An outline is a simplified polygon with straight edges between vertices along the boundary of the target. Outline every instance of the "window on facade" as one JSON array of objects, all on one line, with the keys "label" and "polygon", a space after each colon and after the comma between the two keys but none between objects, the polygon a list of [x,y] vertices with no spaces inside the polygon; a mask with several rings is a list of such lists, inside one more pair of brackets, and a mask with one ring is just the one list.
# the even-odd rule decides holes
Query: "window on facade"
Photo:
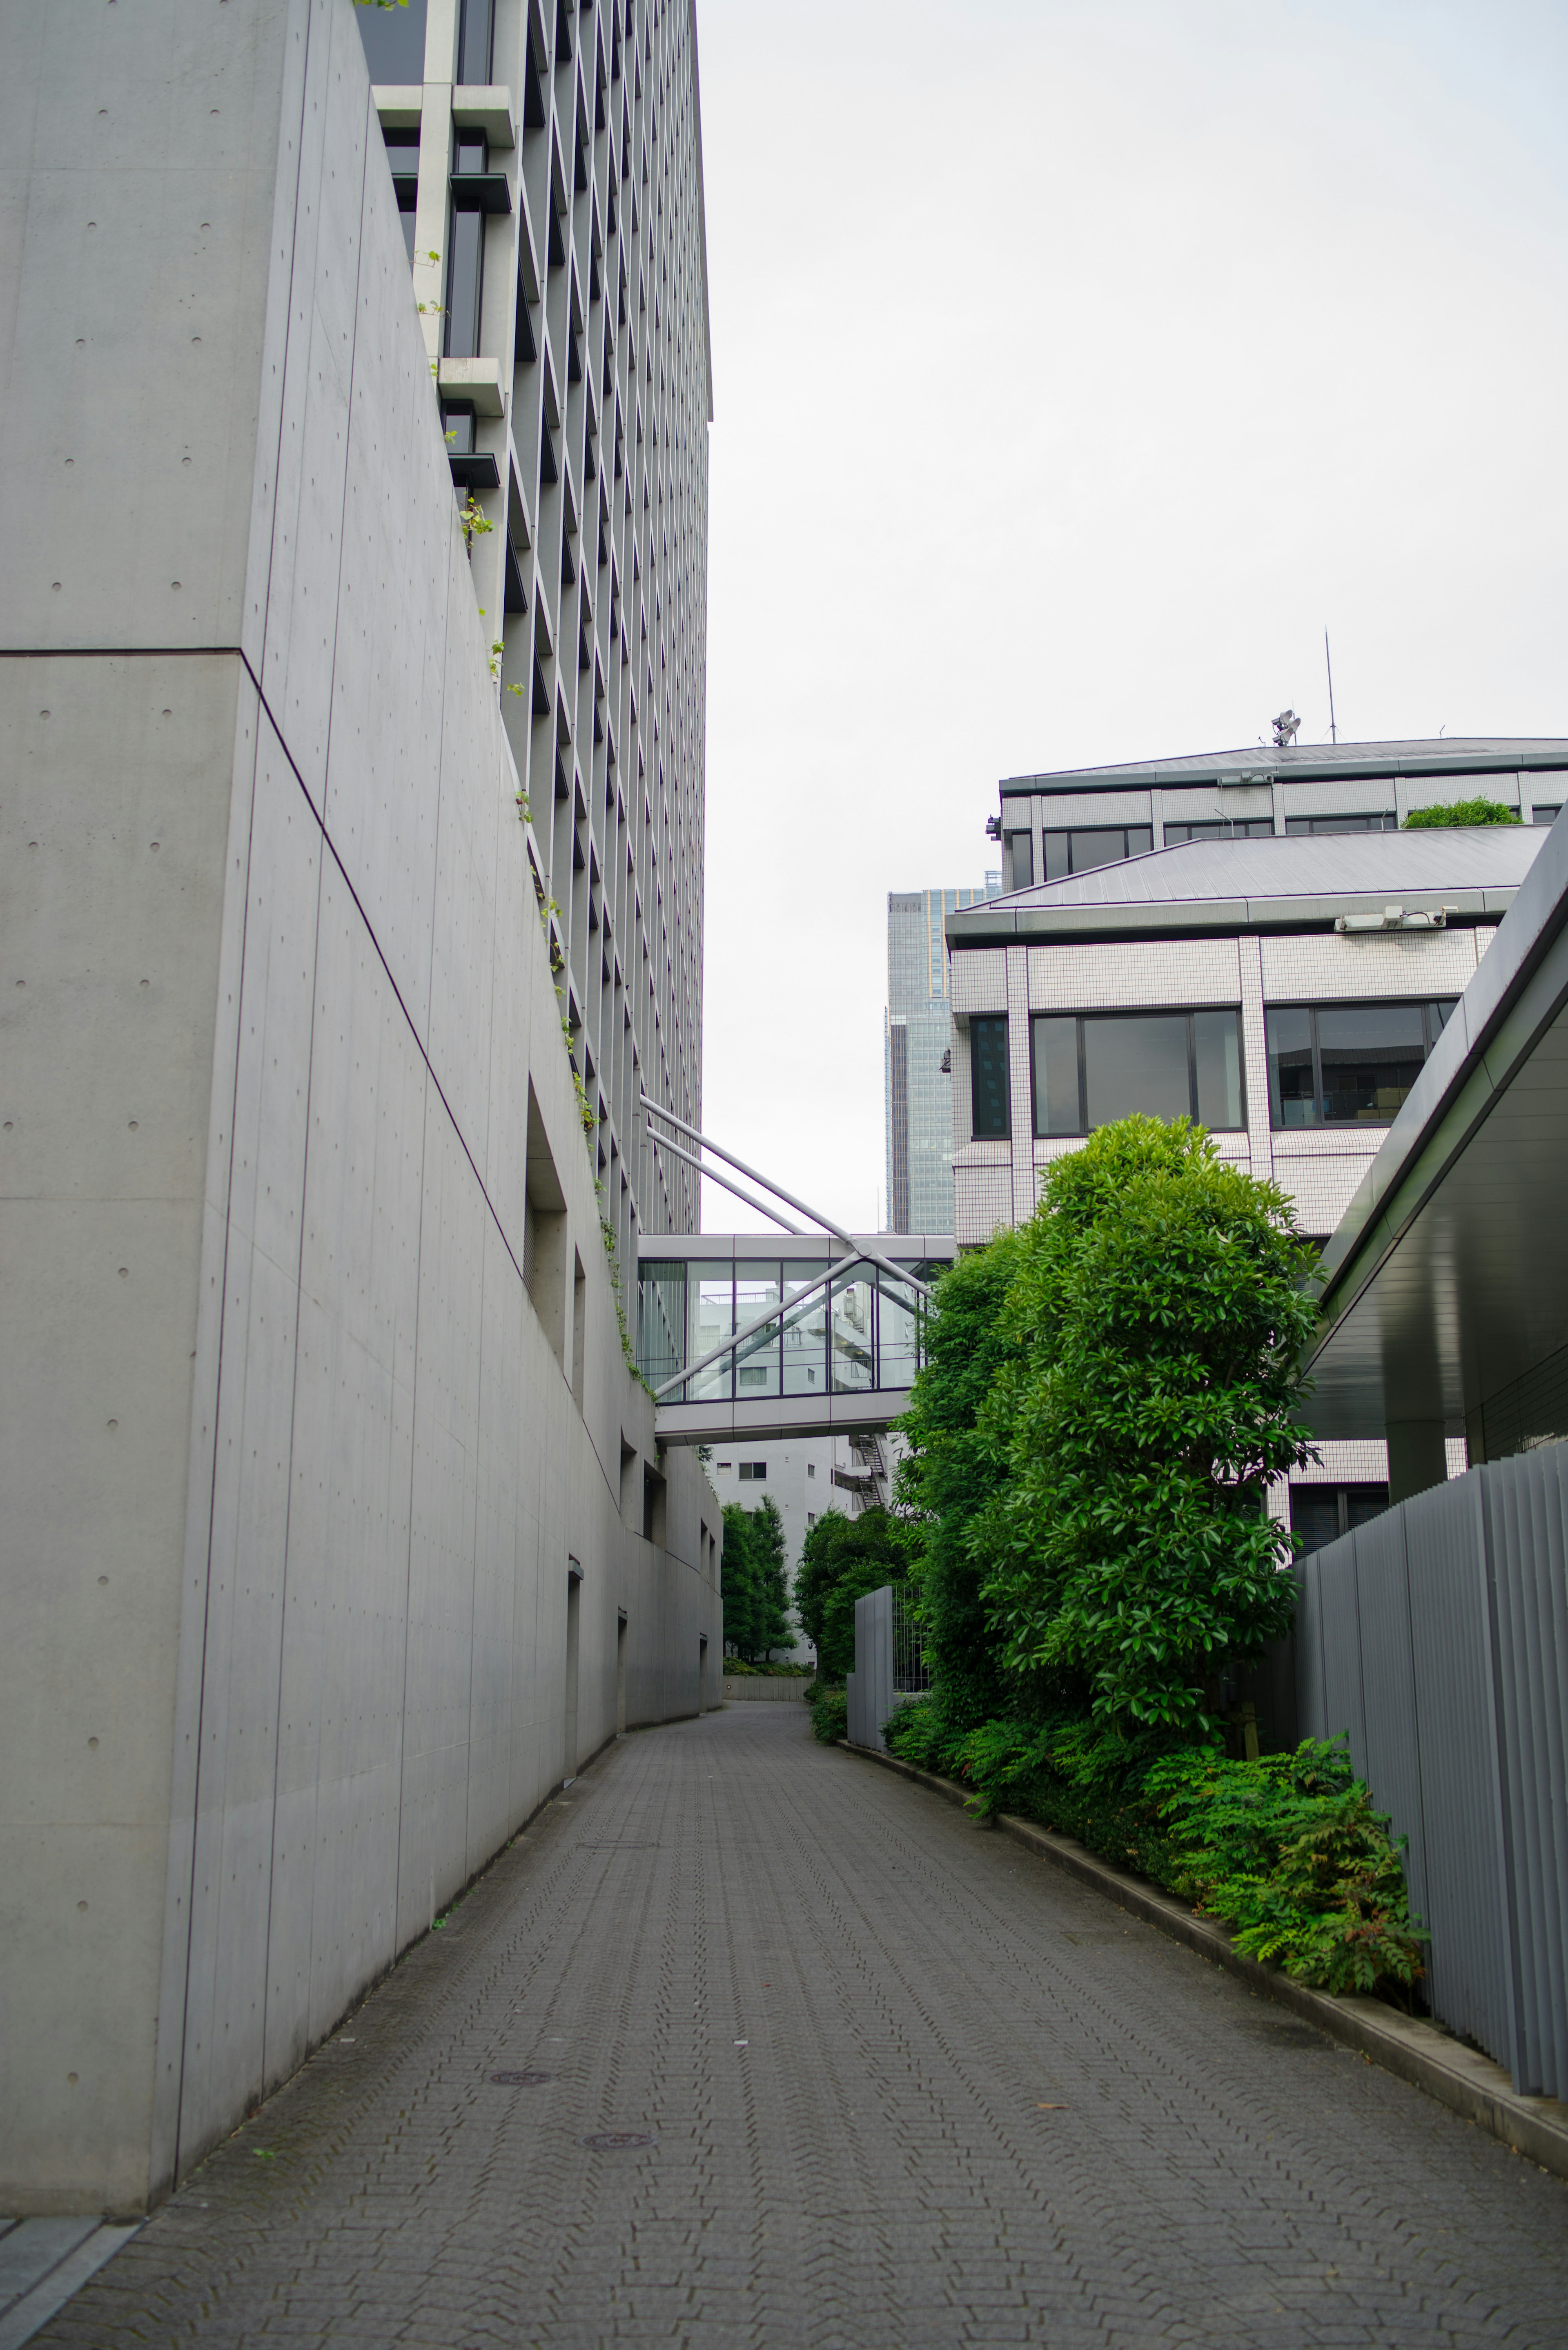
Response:
[{"label": "window on facade", "polygon": [[1274,827],[1272,816],[1234,820],[1220,819],[1174,823],[1168,820],[1163,827],[1165,846],[1179,845],[1189,841],[1207,841],[1273,837]]},{"label": "window on facade", "polygon": [[815,1462],[808,1462],[806,1471],[808,1479],[815,1479],[816,1470]]},{"label": "window on facade", "polygon": [[1552,824],[1561,812],[1562,804],[1537,800],[1532,803],[1532,824],[1536,827],[1547,827]]},{"label": "window on facade", "polygon": [[1453,999],[1428,1002],[1268,1007],[1266,1017],[1272,1126],[1279,1129],[1343,1123],[1386,1124],[1392,1120],[1412,1087],[1423,1064],[1456,1004]]},{"label": "window on facade", "polygon": [[493,0],[462,0],[458,52],[458,82],[466,85],[489,85],[492,70]]},{"label": "window on facade", "polygon": [[1015,889],[1031,886],[1033,879],[1032,837],[1028,831],[1019,831],[1007,836],[1011,867],[1011,886]]},{"label": "window on facade", "polygon": [[740,1482],[765,1482],[767,1473],[767,1464],[765,1461],[740,1461],[738,1474]]},{"label": "window on facade", "polygon": [[450,215],[449,244],[444,351],[450,357],[477,356],[480,350],[485,218],[482,211],[454,208]]},{"label": "window on facade", "polygon": [[407,5],[389,9],[365,7],[355,9],[371,85],[411,86],[423,84],[427,0],[407,0]]},{"label": "window on facade", "polygon": [[1379,813],[1287,816],[1285,828],[1288,836],[1313,836],[1392,832],[1398,830],[1398,818],[1393,811]]},{"label": "window on facade", "polygon": [[420,145],[419,129],[391,129],[384,132],[384,142],[400,217],[406,253],[411,265],[414,245]]},{"label": "window on facade", "polygon": [[1191,1118],[1216,1130],[1236,1130],[1243,1125],[1240,1013],[1232,1008],[1195,1011],[1084,1015],[1038,1015],[1031,1022],[1034,1133],[1042,1137],[1080,1135],[1137,1112],[1163,1118]]},{"label": "window on facade", "polygon": [[1382,1514],[1389,1506],[1389,1490],[1386,1484],[1361,1483],[1354,1484],[1295,1484],[1290,1488],[1291,1530],[1301,1538],[1303,1554],[1310,1554]]},{"label": "window on facade", "polygon": [[1044,877],[1047,881],[1094,869],[1149,851],[1152,847],[1152,827],[1146,826],[1077,828],[1048,831],[1044,835]]},{"label": "window on facade", "polygon": [[972,1132],[975,1139],[1006,1139],[1010,1132],[1007,1021],[1004,1015],[971,1017],[970,1024],[971,1091],[973,1118]]}]

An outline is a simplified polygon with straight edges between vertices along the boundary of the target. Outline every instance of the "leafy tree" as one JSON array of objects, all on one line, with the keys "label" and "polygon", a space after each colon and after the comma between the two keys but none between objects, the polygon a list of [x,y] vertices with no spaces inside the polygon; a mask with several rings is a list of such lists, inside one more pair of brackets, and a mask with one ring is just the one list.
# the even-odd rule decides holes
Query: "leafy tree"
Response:
[{"label": "leafy tree", "polygon": [[723,1635],[725,1645],[750,1664],[757,1661],[774,1648],[791,1645],[792,1636],[786,1611],[787,1593],[786,1559],[783,1523],[775,1503],[768,1497],[753,1512],[734,1503],[725,1505],[722,1571]]},{"label": "leafy tree", "polygon": [[919,1527],[876,1506],[853,1518],[837,1509],[823,1513],[805,1534],[795,1586],[796,1607],[803,1627],[817,1648],[819,1676],[826,1681],[841,1681],[854,1666],[854,1607],[856,1599],[888,1584],[906,1581],[922,1544]]},{"label": "leafy tree", "polygon": [[1314,1321],[1310,1260],[1283,1193],[1225,1163],[1201,1128],[1137,1116],[1105,1128],[1051,1168],[1002,1310],[1002,1336],[1012,1350],[991,1383],[976,1431],[1006,1461],[1008,1475],[969,1530],[1002,1663],[1040,1702],[1091,1711],[1104,1722],[1195,1730],[1204,1721],[1205,1681],[1231,1656],[1251,1657],[1289,1627],[1291,1537],[1263,1510],[1269,1481],[1308,1457],[1308,1440],[1292,1415],[1303,1393],[1296,1357]]},{"label": "leafy tree", "polygon": [[1416,810],[1407,816],[1403,828],[1442,828],[1460,827],[1518,826],[1521,820],[1518,811],[1502,803],[1483,796]]},{"label": "leafy tree", "polygon": [[1023,1235],[1003,1230],[983,1249],[964,1253],[940,1279],[924,1329],[924,1357],[898,1430],[909,1448],[898,1470],[897,1498],[926,1523],[926,1548],[919,1570],[923,1648],[935,1674],[945,1728],[966,1731],[1005,1708],[1012,1700],[999,1672],[981,1589],[981,1570],[970,1548],[971,1525],[1008,1474],[1005,1450],[976,1424],[992,1381],[1015,1346],[1002,1336],[1002,1312],[1008,1289],[1023,1258]]}]

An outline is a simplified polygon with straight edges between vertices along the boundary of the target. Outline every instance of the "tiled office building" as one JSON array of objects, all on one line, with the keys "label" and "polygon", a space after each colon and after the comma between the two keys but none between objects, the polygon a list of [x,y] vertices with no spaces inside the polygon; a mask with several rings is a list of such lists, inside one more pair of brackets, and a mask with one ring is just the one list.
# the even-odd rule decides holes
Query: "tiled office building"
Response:
[{"label": "tiled office building", "polygon": [[698,1177],[644,1141],[638,1089],[701,1123],[708,422],[712,417],[695,14],[691,7],[522,0],[406,0],[406,5],[356,8],[442,408],[455,488],[482,512],[470,548],[477,601],[492,621],[503,712],[529,816],[529,851],[580,1075],[594,1113],[598,1180],[623,1263],[636,1263],[635,1232],[697,1229]]},{"label": "tiled office building", "polygon": [[984,889],[959,889],[889,893],[888,902],[888,1009],[885,1021],[885,1084],[887,1156],[887,1229],[894,1232],[952,1231],[950,1080],[947,1068],[951,1029],[943,920],[950,913],[1000,894],[1001,874],[987,873]]},{"label": "tiled office building", "polygon": [[[1013,874],[1039,866],[1049,878],[946,918],[951,960],[955,1236],[971,1246],[1033,1212],[1044,1168],[1095,1128],[1132,1111],[1193,1116],[1210,1128],[1224,1156],[1290,1192],[1304,1231],[1324,1240],[1338,1222],[1543,838],[1541,824],[1564,797],[1568,743],[1341,745],[1332,761],[1278,753],[1167,763],[1125,791],[1067,792],[1062,777],[1003,785],[1002,826]],[[1341,1520],[1384,1499],[1387,1467],[1382,1445],[1334,1446],[1308,1482],[1324,1489],[1295,1506]],[[1527,821],[1514,828],[1397,831],[1395,821],[1411,807],[1482,795],[1521,806]],[[1303,766],[1333,764],[1340,777],[1298,781]],[[1230,780],[1244,756],[1250,779]]]}]

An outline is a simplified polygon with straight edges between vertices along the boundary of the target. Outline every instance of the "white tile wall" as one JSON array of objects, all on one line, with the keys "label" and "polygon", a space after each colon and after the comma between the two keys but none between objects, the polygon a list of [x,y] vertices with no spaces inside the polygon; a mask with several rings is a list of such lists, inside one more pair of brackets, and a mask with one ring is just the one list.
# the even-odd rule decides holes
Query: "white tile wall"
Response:
[{"label": "white tile wall", "polygon": [[1012,1222],[1012,1177],[1009,1165],[985,1167],[956,1166],[954,1170],[954,1204],[955,1237],[960,1245],[984,1244],[999,1228],[1008,1227]]},{"label": "white tile wall", "polygon": [[1006,1009],[1006,949],[971,949],[950,957],[951,999],[955,1014],[998,1012]]},{"label": "white tile wall", "polygon": [[1032,1214],[1036,1201],[1032,1157],[1033,1117],[1028,992],[1027,951],[1021,947],[1006,951],[1009,1024],[1010,1068],[1013,1185],[1012,1221],[1020,1224]]},{"label": "white tile wall", "polygon": [[1272,1003],[1459,995],[1475,972],[1478,952],[1474,931],[1459,930],[1324,935],[1261,939],[1264,998]]},{"label": "white tile wall", "polygon": [[1035,1011],[1075,1011],[1237,1003],[1241,1001],[1237,940],[1224,940],[1070,945],[1028,948],[1028,1004]]},{"label": "white tile wall", "polygon": [[[1273,1160],[1274,1180],[1294,1201],[1298,1222],[1303,1232],[1325,1236],[1334,1232],[1376,1155],[1375,1148],[1337,1155],[1295,1156],[1278,1148],[1284,1138],[1276,1138]],[[1386,1128],[1374,1129],[1380,1142]]]}]

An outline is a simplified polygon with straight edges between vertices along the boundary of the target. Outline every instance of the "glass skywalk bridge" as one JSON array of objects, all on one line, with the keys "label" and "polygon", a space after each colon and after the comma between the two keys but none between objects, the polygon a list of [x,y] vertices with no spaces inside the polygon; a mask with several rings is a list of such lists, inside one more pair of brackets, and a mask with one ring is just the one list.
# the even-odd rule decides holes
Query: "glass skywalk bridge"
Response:
[{"label": "glass skywalk bridge", "polygon": [[[955,1256],[951,1235],[852,1235],[644,1095],[649,1143],[766,1213],[789,1237],[777,1241],[763,1233],[640,1236],[636,1350],[639,1368],[655,1396],[657,1436],[664,1443],[694,1444],[736,1437],[773,1438],[883,1428],[902,1410],[921,1357],[923,1325],[932,1281]],[[803,1231],[773,1202],[781,1201],[824,1228],[820,1233]],[[723,1170],[738,1170],[771,1197],[760,1199]]]},{"label": "glass skywalk bridge", "polygon": [[[743,1435],[764,1439],[884,1427],[903,1409],[921,1353],[925,1289],[954,1257],[951,1236],[790,1236],[787,1256],[763,1233],[643,1237],[639,1253],[637,1341],[638,1366],[656,1396],[658,1437],[665,1443],[699,1443]],[[859,1252],[860,1243],[913,1278],[902,1279]]]}]

